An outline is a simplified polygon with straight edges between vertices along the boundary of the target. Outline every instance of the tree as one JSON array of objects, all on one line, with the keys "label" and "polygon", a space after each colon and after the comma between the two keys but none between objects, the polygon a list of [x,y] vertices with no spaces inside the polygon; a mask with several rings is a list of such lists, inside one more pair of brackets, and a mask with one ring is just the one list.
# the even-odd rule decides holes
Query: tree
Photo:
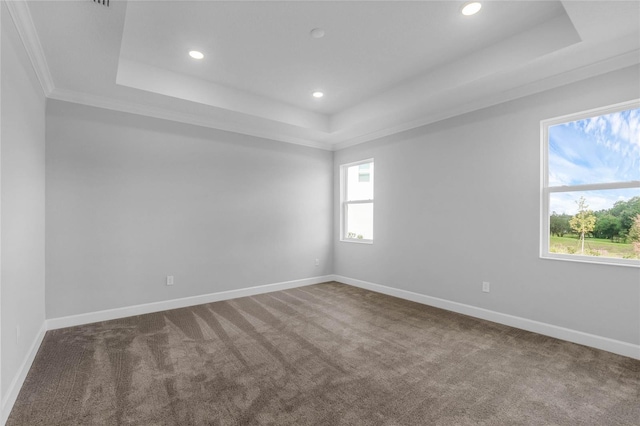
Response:
[{"label": "tree", "polygon": [[635,251],[637,255],[640,255],[640,213],[634,219],[632,226],[630,227],[628,235],[634,247],[634,251]]},{"label": "tree", "polygon": [[632,242],[640,242],[640,214],[638,214],[634,219],[632,226],[630,228],[628,236]]},{"label": "tree", "polygon": [[596,213],[596,221],[594,231],[594,236],[597,238],[605,238],[613,240],[615,236],[616,237],[621,235],[622,228],[621,222],[619,218],[608,213],[602,214]]},{"label": "tree", "polygon": [[556,235],[561,237],[570,232],[571,228],[569,224],[569,221],[571,217],[570,215],[562,214],[561,215],[554,212],[550,215],[550,231],[551,235]]},{"label": "tree", "polygon": [[626,201],[619,201],[615,203],[613,207],[607,212],[619,218],[621,226],[620,236],[626,236],[633,224],[635,217],[640,214],[640,197],[636,196]]},{"label": "tree", "polygon": [[584,244],[585,234],[592,232],[595,227],[596,218],[593,212],[588,209],[585,198],[581,196],[579,200],[575,202],[578,204],[578,212],[570,221],[570,227],[580,235],[581,245],[581,254],[584,254]]}]

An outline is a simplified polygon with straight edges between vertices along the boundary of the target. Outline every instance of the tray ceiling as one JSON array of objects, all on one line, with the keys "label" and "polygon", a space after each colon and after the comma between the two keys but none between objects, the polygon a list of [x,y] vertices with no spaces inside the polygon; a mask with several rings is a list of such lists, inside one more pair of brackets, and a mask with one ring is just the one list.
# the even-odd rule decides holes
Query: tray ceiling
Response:
[{"label": "tray ceiling", "polygon": [[[42,77],[50,97],[175,120],[326,149],[340,148],[627,66],[640,63],[640,2],[590,1],[485,1],[479,14],[464,17],[460,12],[463,2],[451,1],[402,2],[250,1],[113,1],[107,7],[88,1],[31,1],[9,7]],[[190,58],[188,52],[196,49],[205,55],[201,61]],[[310,31],[321,27],[325,36],[315,39]],[[319,100],[310,95],[317,89],[325,93]]]}]

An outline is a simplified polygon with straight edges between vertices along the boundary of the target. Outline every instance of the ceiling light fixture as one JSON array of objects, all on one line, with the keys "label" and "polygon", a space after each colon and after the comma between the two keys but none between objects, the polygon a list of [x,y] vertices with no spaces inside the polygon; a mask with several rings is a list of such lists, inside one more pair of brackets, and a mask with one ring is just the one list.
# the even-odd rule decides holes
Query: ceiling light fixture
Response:
[{"label": "ceiling light fixture", "polygon": [[204,54],[199,51],[193,50],[191,51],[189,51],[189,55],[194,59],[202,59],[204,58]]},{"label": "ceiling light fixture", "polygon": [[479,2],[468,2],[462,7],[461,12],[462,14],[466,16],[470,16],[475,14],[479,12],[482,7],[481,3]]},{"label": "ceiling light fixture", "polygon": [[323,97],[324,95],[324,93],[320,91],[316,91],[312,93],[312,95],[314,98],[318,98],[318,99]]}]

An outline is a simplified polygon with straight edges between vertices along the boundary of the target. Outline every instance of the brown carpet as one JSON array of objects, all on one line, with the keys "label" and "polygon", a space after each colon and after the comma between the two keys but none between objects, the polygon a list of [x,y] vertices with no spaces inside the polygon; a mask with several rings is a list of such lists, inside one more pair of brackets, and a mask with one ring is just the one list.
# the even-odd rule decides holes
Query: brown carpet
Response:
[{"label": "brown carpet", "polygon": [[69,328],[48,332],[11,414],[7,425],[456,425],[640,425],[640,361],[336,283],[326,283],[291,290]]}]

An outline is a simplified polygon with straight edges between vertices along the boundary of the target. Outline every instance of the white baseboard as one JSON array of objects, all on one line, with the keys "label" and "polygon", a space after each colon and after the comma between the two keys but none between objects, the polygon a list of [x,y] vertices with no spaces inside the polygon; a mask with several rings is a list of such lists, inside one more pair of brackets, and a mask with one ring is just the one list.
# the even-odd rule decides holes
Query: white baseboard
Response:
[{"label": "white baseboard", "polygon": [[336,275],[332,279],[342,283],[388,295],[447,310],[521,329],[610,352],[640,360],[640,345],[633,344],[604,337],[545,323],[473,306],[404,290],[342,276]]},{"label": "white baseboard", "polygon": [[248,296],[311,285],[334,280],[334,274],[303,279],[251,287],[177,299],[106,310],[45,320],[38,334],[34,340],[24,361],[20,367],[0,404],[0,425],[4,425],[8,418],[45,335],[46,331],[50,330],[108,320],[178,308]]},{"label": "white baseboard", "polygon": [[231,290],[183,298],[130,306],[87,313],[50,319],[46,320],[47,330],[51,330],[109,320],[185,307],[265,293],[283,290],[335,280],[333,275],[322,276],[250,287],[236,290]]},{"label": "white baseboard", "polygon": [[51,319],[45,321],[33,342],[25,359],[1,402],[0,425],[4,425],[10,413],[47,330],[73,326],[178,308],[283,290],[331,281],[337,281],[341,283],[440,308],[513,327],[588,346],[640,360],[640,346],[528,319],[417,293],[338,275],[327,275],[322,276],[208,294],[107,310]]},{"label": "white baseboard", "polygon": [[0,425],[4,425],[8,418],[29,371],[46,333],[46,322],[43,323],[31,345],[23,362],[16,373],[8,389],[1,402],[0,419]]}]

